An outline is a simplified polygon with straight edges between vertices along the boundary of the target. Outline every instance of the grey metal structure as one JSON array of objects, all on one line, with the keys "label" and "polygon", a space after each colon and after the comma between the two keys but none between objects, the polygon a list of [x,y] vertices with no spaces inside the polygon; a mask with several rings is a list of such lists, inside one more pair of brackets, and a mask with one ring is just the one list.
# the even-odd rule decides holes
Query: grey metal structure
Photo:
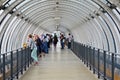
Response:
[{"label": "grey metal structure", "polygon": [[120,0],[0,0],[0,45],[1,53],[7,52],[14,49],[21,48],[23,43],[26,42],[28,34],[33,33],[39,34],[48,32],[52,32],[56,30],[56,26],[58,26],[59,24],[58,30],[67,33],[71,32],[74,36],[74,40],[78,42],[96,47],[102,49],[116,53],[120,54]]}]

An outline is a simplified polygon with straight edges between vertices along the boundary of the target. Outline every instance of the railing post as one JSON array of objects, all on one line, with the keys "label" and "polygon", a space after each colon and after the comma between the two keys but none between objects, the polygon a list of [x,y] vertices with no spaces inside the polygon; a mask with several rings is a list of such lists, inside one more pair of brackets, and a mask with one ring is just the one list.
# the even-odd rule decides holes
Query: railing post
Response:
[{"label": "railing post", "polygon": [[82,44],[80,44],[80,47],[79,54],[80,52],[79,57],[80,55],[80,60],[82,60],[82,55],[83,51],[82,48]]},{"label": "railing post", "polygon": [[115,69],[114,62],[114,58],[115,54],[112,53],[112,80],[114,80],[114,67]]},{"label": "railing post", "polygon": [[32,60],[31,55],[32,50],[30,49],[29,53],[30,51],[30,64],[32,64]]},{"label": "railing post", "polygon": [[83,51],[82,56],[82,62],[86,63],[85,62],[85,45],[82,46]]},{"label": "railing post", "polygon": [[81,47],[82,51],[81,56],[82,62],[84,62],[84,53],[85,55],[84,50],[85,46],[83,44]]},{"label": "railing post", "polygon": [[84,56],[85,54],[84,60],[84,64],[86,64],[86,60],[88,60],[86,58],[86,54],[87,50],[86,52],[87,48],[85,45],[84,52],[85,50]]},{"label": "railing post", "polygon": [[19,74],[18,76],[19,72],[19,57],[18,48],[17,51],[17,75],[16,75],[18,80],[19,76]]},{"label": "railing post", "polygon": [[89,64],[89,49],[87,45],[86,56],[87,54],[87,61],[86,59],[87,63],[87,68]]},{"label": "railing post", "polygon": [[1,54],[3,55],[3,80],[6,80],[6,78],[5,71],[6,73],[5,66],[5,54]]},{"label": "railing post", "polygon": [[25,59],[24,57],[25,61],[24,59],[25,63],[24,65],[24,69],[26,72],[26,67],[27,63],[26,65],[27,59],[26,55],[27,53],[27,49],[25,47],[24,51],[25,49],[24,55]]},{"label": "railing post", "polygon": [[21,74],[23,74],[23,49],[21,47]]},{"label": "railing post", "polygon": [[78,58],[78,43],[76,46],[76,54]]},{"label": "railing post", "polygon": [[104,80],[106,80],[106,51],[104,51]]},{"label": "railing post", "polygon": [[31,61],[31,50],[29,46],[29,66],[32,62]]},{"label": "railing post", "polygon": [[27,57],[28,61],[27,59],[28,66],[29,68],[29,58],[30,60],[29,55],[29,48],[27,48]]},{"label": "railing post", "polygon": [[89,57],[90,62],[89,60],[90,69],[91,71],[92,61],[92,48],[90,47],[89,51],[89,55],[90,59]]},{"label": "railing post", "polygon": [[98,78],[100,78],[100,49],[98,49]]},{"label": "railing post", "polygon": [[78,48],[79,55],[80,61],[81,59],[81,52],[82,54],[81,44],[79,44],[79,50]]},{"label": "railing post", "polygon": [[13,80],[13,51],[11,51],[10,55],[11,53],[11,71],[10,69],[11,73],[11,80]]},{"label": "railing post", "polygon": [[95,48],[93,48],[93,72],[95,75]]}]

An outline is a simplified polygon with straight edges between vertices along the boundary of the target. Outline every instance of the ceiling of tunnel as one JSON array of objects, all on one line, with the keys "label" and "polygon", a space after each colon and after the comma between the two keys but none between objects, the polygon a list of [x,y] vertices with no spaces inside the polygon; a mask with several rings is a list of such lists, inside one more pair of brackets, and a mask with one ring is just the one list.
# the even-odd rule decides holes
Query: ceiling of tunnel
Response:
[{"label": "ceiling of tunnel", "polygon": [[87,20],[89,17],[90,19],[90,14],[94,14],[93,13],[98,11],[99,10],[99,6],[97,6],[94,2],[93,4],[92,0],[19,0],[18,4],[17,1],[18,0],[2,0],[1,2],[4,4],[5,4],[5,2],[9,1],[10,2],[6,3],[6,8],[8,6],[12,6],[9,4],[15,3],[15,1],[16,1],[15,7],[11,7],[15,14],[20,17],[24,18],[25,20],[34,24],[38,27],[42,27],[42,29],[44,29],[50,32],[53,32],[55,30],[62,30],[66,32],[66,31],[70,31],[74,27],[81,24]]},{"label": "ceiling of tunnel", "polygon": [[[8,7],[8,11],[11,10],[10,12],[14,12],[15,14],[16,15],[20,17],[25,19],[27,21],[32,23],[38,27],[39,27],[47,31],[52,32],[55,30],[59,30],[68,31],[68,32],[75,27],[82,24],[83,23],[90,19],[92,15],[90,14],[96,13],[100,10],[100,6],[96,5],[95,2],[99,2],[100,1],[92,0],[1,0],[0,3],[0,5],[6,5],[3,7]],[[104,3],[108,3],[107,2],[106,0],[99,0],[101,1]],[[113,2],[116,0],[111,0],[109,1]]]}]

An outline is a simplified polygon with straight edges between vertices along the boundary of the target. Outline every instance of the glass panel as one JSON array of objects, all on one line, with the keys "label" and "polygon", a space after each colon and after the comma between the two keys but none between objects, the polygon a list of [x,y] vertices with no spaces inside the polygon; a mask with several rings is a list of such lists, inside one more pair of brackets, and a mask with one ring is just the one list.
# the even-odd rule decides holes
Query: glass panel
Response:
[{"label": "glass panel", "polygon": [[105,13],[105,17],[106,15],[107,17],[112,25],[113,25],[113,28],[116,28],[116,26],[112,19],[111,18],[107,13]]},{"label": "glass panel", "polygon": [[114,9],[112,10],[113,12],[120,21],[120,14]]},{"label": "glass panel", "polygon": [[[115,51],[112,51],[112,52],[116,52],[117,50],[116,48],[117,48],[116,45],[119,39],[120,40],[120,37],[119,36],[120,34],[119,34],[118,30],[115,24],[115,22],[113,20],[110,16],[109,14],[105,13],[105,16],[107,16],[108,19],[109,19],[110,22],[111,23],[110,28],[111,28],[113,35],[115,37],[113,38],[114,40],[113,41],[114,41],[114,45],[113,46],[115,50]],[[114,38],[115,38],[115,39]],[[112,46],[112,45],[111,45]]]},{"label": "glass panel", "polygon": [[0,27],[0,31],[1,33],[2,29],[11,15],[9,14],[8,14],[2,23]]},{"label": "glass panel", "polygon": [[99,9],[101,7],[97,5],[97,4],[90,0],[88,0],[86,1],[90,3]]},{"label": "glass panel", "polygon": [[9,5],[10,4],[6,4],[5,7],[8,7]]},{"label": "glass panel", "polygon": [[13,26],[14,25],[12,25],[15,20],[14,18],[9,25],[5,33],[2,44],[2,51],[3,53],[6,52],[6,48],[5,50],[6,46],[6,45],[3,44],[7,44],[7,41],[10,37],[9,38],[11,30]]},{"label": "glass panel", "polygon": [[2,4],[6,6],[4,7],[7,7],[11,5],[12,3],[16,1],[17,0],[8,0]]},{"label": "glass panel", "polygon": [[4,10],[0,10],[0,15],[1,15]]},{"label": "glass panel", "polygon": [[9,1],[11,0],[7,0],[2,4],[4,5]]},{"label": "glass panel", "polygon": [[109,3],[105,0],[100,0],[105,4]]},{"label": "glass panel", "polygon": [[119,7],[115,8],[120,12],[120,8]]},{"label": "glass panel", "polygon": [[[107,45],[109,49],[108,50],[108,51],[113,49],[114,48],[110,45],[113,44],[112,32],[111,34],[109,26],[107,23],[104,19],[105,18],[103,18],[100,16],[99,15],[100,20],[101,20],[103,25],[105,26],[103,27],[105,32],[106,32],[106,36],[108,36],[106,38],[108,42],[106,45],[106,47]],[[110,43],[110,44],[109,45],[109,43]]]},{"label": "glass panel", "polygon": [[[4,26],[5,28],[5,25],[10,17],[12,15],[8,14],[2,23],[0,27],[0,33],[2,30]],[[4,41],[4,38],[1,46],[1,53],[4,53],[6,51],[4,46],[6,46],[6,43],[3,43],[7,40],[6,37]],[[5,36],[4,35],[4,37],[5,37]]]},{"label": "glass panel", "polygon": [[[31,0],[26,0],[24,1],[15,8],[17,9],[21,7],[27,3],[28,5],[29,3],[29,1],[31,5],[36,2]],[[47,0],[38,0],[40,1],[36,1],[37,2],[42,2]],[[26,7],[28,7],[27,5]]]},{"label": "glass panel", "polygon": [[9,6],[10,5],[17,0],[10,0],[9,2]]},{"label": "glass panel", "polygon": [[96,9],[96,7],[99,7],[93,3],[91,2],[93,1],[87,0],[83,1],[85,0],[81,1],[83,0],[71,0],[71,1],[81,4],[82,7],[86,7],[92,10]]},{"label": "glass panel", "polygon": [[32,0],[26,0],[24,1],[15,8],[17,9],[19,8],[28,2]]}]

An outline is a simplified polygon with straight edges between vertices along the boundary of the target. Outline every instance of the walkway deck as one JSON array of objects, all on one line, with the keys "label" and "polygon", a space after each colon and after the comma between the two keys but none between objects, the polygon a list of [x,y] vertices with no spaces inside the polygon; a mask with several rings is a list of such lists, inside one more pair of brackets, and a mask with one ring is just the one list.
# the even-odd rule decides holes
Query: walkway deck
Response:
[{"label": "walkway deck", "polygon": [[46,55],[45,58],[41,58],[39,62],[39,65],[37,66],[31,66],[31,68],[22,76],[20,80],[99,80],[95,77],[96,76],[92,74],[83,64],[72,52],[72,51],[67,49],[63,50],[62,50],[59,48],[55,49],[57,50],[51,49],[49,53],[49,54]]}]

